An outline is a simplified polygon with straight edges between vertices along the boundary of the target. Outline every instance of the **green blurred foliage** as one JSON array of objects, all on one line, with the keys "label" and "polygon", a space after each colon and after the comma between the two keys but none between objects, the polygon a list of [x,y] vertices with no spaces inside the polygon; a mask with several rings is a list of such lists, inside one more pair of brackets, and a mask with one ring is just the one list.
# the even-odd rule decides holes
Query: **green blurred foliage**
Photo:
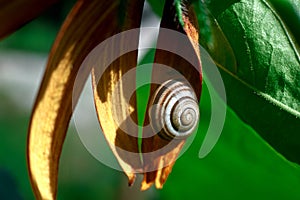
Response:
[{"label": "green blurred foliage", "polygon": [[48,9],[41,15],[37,18],[33,20],[14,33],[9,36],[0,42],[0,48],[9,49],[15,49],[28,51],[41,52],[49,52],[50,49],[54,41],[56,35],[63,21],[75,2],[75,0],[64,0],[57,3],[52,6]]},{"label": "green blurred foliage", "polygon": [[0,199],[19,199],[22,197],[25,199],[33,199],[26,168],[26,156],[25,152],[26,136],[28,121],[28,115],[25,115],[17,110],[14,110],[15,105],[9,104],[9,99],[1,99],[1,105],[6,104],[8,112],[5,112],[5,115],[1,115],[0,120],[0,134],[1,138],[0,143]]}]

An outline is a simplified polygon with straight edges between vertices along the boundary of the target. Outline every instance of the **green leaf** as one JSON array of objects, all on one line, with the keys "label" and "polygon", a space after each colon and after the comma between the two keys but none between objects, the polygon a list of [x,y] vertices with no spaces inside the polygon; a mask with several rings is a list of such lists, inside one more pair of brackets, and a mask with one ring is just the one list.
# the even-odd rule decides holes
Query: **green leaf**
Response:
[{"label": "green leaf", "polygon": [[178,159],[168,180],[165,185],[163,190],[159,191],[162,199],[194,199],[199,196],[203,199],[300,199],[300,193],[298,189],[300,186],[300,168],[292,163],[287,161],[269,146],[252,128],[248,126],[228,107],[224,127],[220,139],[210,154],[203,159],[199,159],[197,155],[206,130],[209,126],[210,120],[210,100],[208,90],[204,81],[201,102],[201,120],[197,135],[189,149]]},{"label": "green leaf", "polygon": [[163,9],[165,4],[165,0],[148,0],[146,1],[150,4],[153,11],[154,12],[159,16],[161,17],[163,12]]},{"label": "green leaf", "polygon": [[[229,41],[215,40],[221,37],[213,37],[213,43],[219,47],[208,49],[215,59],[219,60],[217,51],[222,51],[232,60],[232,52],[228,51],[230,45],[233,51],[237,66],[235,68],[227,62],[218,62],[225,85],[228,103],[242,119],[251,126],[274,148],[288,159],[294,162],[300,163],[300,118],[300,69],[299,46],[296,41],[295,36],[297,30],[289,27],[290,21],[296,19],[290,19],[282,13],[277,3],[276,11],[269,2],[264,0],[243,0],[237,1],[229,0],[220,2],[219,0],[212,0],[206,4],[212,15],[220,27],[220,31],[224,33],[225,39]],[[289,0],[290,3],[299,10],[300,6],[292,0]],[[194,3],[197,7],[202,5]],[[285,16],[284,20],[281,16]]]},{"label": "green leaf", "polygon": [[298,0],[291,0],[287,1],[279,0],[269,0],[269,1],[273,6],[277,13],[284,22],[291,33],[295,38],[297,43],[300,44],[300,9],[299,11],[300,5],[300,1]]}]

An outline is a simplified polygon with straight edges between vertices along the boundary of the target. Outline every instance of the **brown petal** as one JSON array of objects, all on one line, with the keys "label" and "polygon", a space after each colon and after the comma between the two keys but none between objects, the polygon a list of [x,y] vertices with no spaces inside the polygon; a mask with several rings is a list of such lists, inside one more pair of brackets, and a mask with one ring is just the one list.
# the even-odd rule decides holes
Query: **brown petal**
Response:
[{"label": "brown petal", "polygon": [[[58,163],[69,122],[72,112],[72,103],[76,104],[84,84],[90,72],[91,68],[80,69],[81,64],[90,51],[101,42],[114,34],[119,27],[118,15],[120,7],[120,2],[116,1],[96,0],[98,1],[79,0],[70,13],[64,23],[60,31],[52,48],[44,76],[34,107],[30,124],[27,149],[29,172],[32,186],[37,199],[55,199],[57,190]],[[74,87],[75,78],[80,70],[81,79],[78,84]],[[73,89],[75,94],[72,99]]]},{"label": "brown petal", "polygon": [[[116,157],[120,165],[128,177],[129,179],[129,185],[133,184],[135,177],[135,173],[141,169],[141,162],[138,147],[138,137],[136,99],[135,92],[132,95],[127,93],[130,91],[135,91],[135,70],[134,69],[137,65],[137,59],[139,35],[139,31],[138,30],[128,34],[123,34],[114,41],[115,45],[109,45],[110,50],[104,50],[107,52],[111,52],[117,54],[123,49],[129,47],[134,50],[123,55],[117,55],[118,59],[114,60],[112,64],[108,59],[109,59],[111,55],[107,55],[106,59],[102,60],[100,65],[95,67],[92,74],[93,82],[94,97],[98,118],[104,134],[108,143]],[[121,9],[126,11],[123,17],[123,25],[116,30],[116,32],[124,31],[139,27],[140,25],[144,2],[140,0],[127,1],[127,5],[123,5]],[[123,75],[130,71],[131,69],[131,76],[124,79]]]},{"label": "brown petal", "polygon": [[[168,66],[177,71],[187,79],[193,88],[198,98],[200,98],[202,83],[202,79],[200,55],[198,43],[198,25],[193,9],[190,5],[187,5],[187,11],[183,11],[183,16],[184,27],[181,26],[175,11],[175,7],[173,5],[173,1],[169,0],[166,0],[164,11],[161,24],[161,28],[166,28],[183,33],[187,36],[186,41],[179,41],[169,35],[163,30],[161,30],[158,37],[157,48],[154,63],[159,63]],[[168,141],[163,139],[157,135],[152,136],[154,137],[143,138],[142,147],[144,166],[144,170],[149,171],[144,174],[144,179],[142,183],[141,190],[147,190],[154,182],[157,188],[162,188],[186,140],[176,140]],[[160,49],[160,44],[168,44],[172,50],[176,50],[184,49],[189,56],[194,61],[191,63],[196,63],[196,68],[190,63],[185,60],[181,57],[171,52]],[[162,73],[156,69],[154,64],[152,75],[152,82],[156,84],[157,80],[166,80],[177,78],[169,73]],[[152,96],[159,85],[152,83],[150,91],[150,97]],[[143,135],[153,135],[152,130],[144,130]],[[149,116],[145,115],[145,124],[149,124]],[[148,101],[147,113],[150,106]],[[147,153],[152,152],[151,155]]]},{"label": "brown petal", "polygon": [[36,17],[40,14],[47,8],[59,0],[48,0],[44,1],[38,0],[16,0],[10,1],[4,0],[0,0],[0,39],[1,39],[13,32],[29,21]]}]

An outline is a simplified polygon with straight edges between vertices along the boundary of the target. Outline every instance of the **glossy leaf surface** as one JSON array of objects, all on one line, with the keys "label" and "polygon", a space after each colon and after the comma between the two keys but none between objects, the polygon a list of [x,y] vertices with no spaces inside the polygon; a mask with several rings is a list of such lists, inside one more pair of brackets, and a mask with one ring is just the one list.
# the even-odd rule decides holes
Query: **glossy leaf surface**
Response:
[{"label": "glossy leaf surface", "polygon": [[[214,59],[221,60],[218,56],[218,51],[224,51],[224,54],[231,58],[233,53],[236,64],[236,68],[229,63],[224,62],[218,63],[226,88],[226,92],[229,106],[232,107],[243,120],[250,125],[273,147],[280,153],[290,160],[296,162],[300,163],[300,137],[299,133],[300,127],[300,77],[300,68],[299,45],[295,34],[296,30],[289,27],[290,21],[297,21],[297,18],[289,19],[282,13],[286,13],[285,9],[281,10],[278,6],[274,9],[270,1],[257,0],[245,1],[222,1],[215,0],[209,1],[205,4],[218,24],[228,43],[218,40],[218,37],[213,38],[213,43],[217,45],[218,49],[208,49],[212,55],[217,55]],[[300,5],[292,1],[288,2],[296,8]],[[225,51],[229,44],[233,52]]]}]

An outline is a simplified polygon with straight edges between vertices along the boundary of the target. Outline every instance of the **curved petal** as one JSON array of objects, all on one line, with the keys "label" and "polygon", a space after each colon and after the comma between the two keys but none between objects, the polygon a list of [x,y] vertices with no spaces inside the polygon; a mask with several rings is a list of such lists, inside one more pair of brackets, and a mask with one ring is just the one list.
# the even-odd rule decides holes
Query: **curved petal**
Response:
[{"label": "curved petal", "polygon": [[0,0],[0,39],[4,38],[5,37],[16,30],[29,21],[36,17],[53,4],[59,0],[48,0],[44,1],[36,0],[16,0],[10,1],[4,0]]},{"label": "curved petal", "polygon": [[[142,168],[138,147],[137,107],[136,106],[135,83],[135,68],[137,65],[137,58],[139,37],[139,33],[138,29],[134,29],[140,27],[144,1],[138,0],[127,1],[121,9],[127,11],[119,17],[124,20],[122,25],[115,31],[120,34],[113,39],[111,44],[108,45],[109,50],[103,50],[112,53],[105,57],[103,61],[99,62],[100,66],[95,66],[92,72],[94,97],[98,118],[104,134],[110,147],[129,180],[129,185],[133,184],[135,177],[135,173]],[[123,49],[130,49],[134,50],[122,55]],[[118,57],[111,64],[109,60],[112,57]],[[133,29],[128,35],[122,31]],[[123,77],[128,71],[127,78]]]},{"label": "curved petal", "polygon": [[[161,28],[165,28],[180,32],[187,36],[184,41],[180,41],[175,37],[173,38],[162,29],[160,31],[158,38],[157,46],[154,63],[152,74],[152,83],[157,83],[156,79],[159,80],[166,80],[175,79],[173,71],[177,71],[187,79],[193,88],[199,100],[200,98],[202,83],[202,76],[200,56],[199,48],[198,25],[192,5],[183,5],[180,9],[179,14],[174,5],[172,0],[166,0],[164,11],[161,23]],[[143,135],[155,135],[147,138],[143,138],[142,145],[143,158],[145,174],[141,189],[146,191],[154,182],[157,188],[162,188],[186,140],[170,141],[165,140],[156,134],[150,133],[153,130],[145,129],[143,131]],[[192,64],[181,57],[169,51],[162,50],[161,46],[165,46],[162,44],[167,44],[171,49],[179,52],[182,48],[188,54],[190,59],[192,59]],[[157,63],[173,68],[169,73],[162,73],[154,67]],[[151,84],[150,97],[154,94],[159,85],[157,84]],[[149,116],[145,115],[145,124],[149,124]],[[148,101],[148,103],[146,114],[151,106]]]},{"label": "curved petal", "polygon": [[[83,0],[79,0],[75,5],[65,21],[60,31],[52,48],[42,83],[36,100],[31,118],[28,139],[27,151],[29,172],[32,186],[37,199],[55,199],[57,190],[58,163],[69,122],[72,112],[72,104],[76,103],[87,78],[90,72],[90,68],[81,69],[80,66],[87,55],[94,47],[107,38],[114,34],[119,24],[111,22],[118,22],[119,5],[120,1],[109,1],[101,0],[95,1]],[[75,88],[74,84],[76,76],[80,69],[81,81]],[[75,94],[72,99],[73,89]]]}]

